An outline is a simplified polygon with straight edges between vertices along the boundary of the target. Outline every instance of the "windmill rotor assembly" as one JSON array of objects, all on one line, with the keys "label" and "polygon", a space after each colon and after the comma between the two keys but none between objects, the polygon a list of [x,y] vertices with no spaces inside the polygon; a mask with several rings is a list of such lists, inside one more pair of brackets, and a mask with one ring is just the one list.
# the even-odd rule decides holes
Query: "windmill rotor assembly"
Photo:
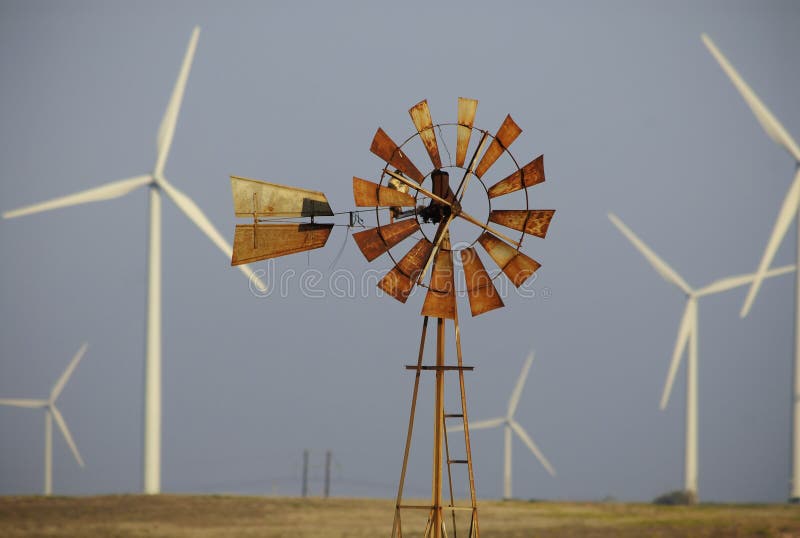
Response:
[{"label": "windmill rotor assembly", "polygon": [[[457,295],[467,295],[473,317],[505,306],[495,283],[501,273],[518,289],[540,268],[540,264],[520,250],[527,235],[545,238],[555,210],[529,208],[529,188],[545,181],[542,155],[521,166],[508,149],[522,131],[509,114],[494,134],[473,126],[478,101],[459,97],[456,123],[434,124],[425,99],[408,110],[416,131],[399,145],[380,127],[376,132],[369,150],[384,162],[377,182],[353,176],[353,194],[357,210],[334,213],[323,193],[251,179],[231,176],[235,216],[251,220],[236,226],[233,245],[232,266],[324,247],[335,223],[317,223],[318,218],[349,214],[348,228],[361,222],[360,213],[375,212],[376,226],[352,234],[357,245],[369,263],[386,253],[394,265],[377,284],[381,291],[405,304],[417,286],[426,290],[421,312],[423,319],[417,363],[405,367],[415,372],[409,421],[393,521],[392,537],[403,536],[403,514],[407,509],[428,511],[424,535],[436,538],[449,535],[448,526],[456,536],[456,511],[469,512],[467,537],[479,537],[478,513],[470,444],[464,373],[475,368],[463,364],[457,302]],[[403,494],[422,372],[435,373],[432,482],[431,503],[421,505],[403,504]],[[466,465],[469,488],[469,505],[456,506],[451,467]],[[458,373],[460,410],[444,412],[444,373]],[[451,459],[445,422],[460,421],[466,458]],[[429,318],[436,318],[435,364],[424,364],[424,354]],[[433,167],[426,174],[419,170],[407,153],[420,143]],[[445,359],[445,320],[451,321],[455,338],[455,361]],[[492,204],[515,193],[523,208],[493,209]],[[492,179],[491,167],[502,157],[511,172]],[[478,244],[498,268],[494,275],[490,274],[479,254]],[[446,130],[455,130],[455,161],[447,144]],[[417,241],[409,249],[398,255],[400,244],[411,237]],[[457,288],[456,279],[456,253],[464,284]],[[473,215],[473,207],[488,211],[484,219]],[[449,485],[449,501],[443,501],[445,484]],[[448,156],[447,163],[442,160],[440,144]]]}]

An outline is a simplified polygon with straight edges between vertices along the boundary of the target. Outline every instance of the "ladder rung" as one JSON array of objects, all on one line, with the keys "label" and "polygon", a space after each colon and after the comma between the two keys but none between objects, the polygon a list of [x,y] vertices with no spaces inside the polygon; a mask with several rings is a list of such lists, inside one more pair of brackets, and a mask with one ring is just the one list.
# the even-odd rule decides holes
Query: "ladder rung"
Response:
[{"label": "ladder rung", "polygon": [[463,418],[463,414],[445,414],[444,417],[447,418]]},{"label": "ladder rung", "polygon": [[448,460],[448,464],[467,464],[468,462],[468,460]]},{"label": "ladder rung", "polygon": [[[457,370],[470,371],[474,370],[474,366],[461,366],[451,365],[439,366],[428,365],[424,366],[419,367],[420,370],[449,371]],[[411,370],[417,370],[419,366],[415,365],[406,365],[404,369]]]}]

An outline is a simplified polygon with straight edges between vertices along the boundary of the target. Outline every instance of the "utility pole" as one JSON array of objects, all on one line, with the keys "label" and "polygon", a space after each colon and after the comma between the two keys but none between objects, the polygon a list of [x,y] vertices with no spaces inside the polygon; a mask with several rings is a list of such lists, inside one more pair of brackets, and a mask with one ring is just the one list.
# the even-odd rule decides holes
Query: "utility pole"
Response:
[{"label": "utility pole", "polygon": [[330,476],[331,468],[332,454],[331,450],[327,450],[326,454],[325,465],[325,470],[324,493],[324,498],[328,498],[330,491]]},{"label": "utility pole", "polygon": [[303,459],[302,482],[302,497],[307,497],[308,493],[308,475],[309,455],[309,451],[307,448],[303,453]]}]

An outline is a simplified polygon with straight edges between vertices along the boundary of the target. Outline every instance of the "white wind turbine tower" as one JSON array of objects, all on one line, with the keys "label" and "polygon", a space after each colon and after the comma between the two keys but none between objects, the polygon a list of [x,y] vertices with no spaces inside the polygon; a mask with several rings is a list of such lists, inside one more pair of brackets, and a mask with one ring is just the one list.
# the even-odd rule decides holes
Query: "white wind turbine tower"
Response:
[{"label": "white wind turbine tower", "polygon": [[52,495],[52,423],[54,419],[79,465],[84,468],[84,462],[71,435],[63,416],[56,406],[56,401],[74,370],[86,351],[88,344],[84,343],[77,352],[66,369],[53,387],[48,399],[0,399],[0,405],[27,408],[45,409],[45,449],[44,458],[45,462],[44,481],[44,495]]},{"label": "white wind turbine tower", "polygon": [[[3,218],[12,218],[63,207],[121,197],[140,187],[148,186],[150,203],[149,218],[148,274],[145,358],[145,416],[143,470],[144,474],[144,492],[150,494],[160,493],[161,423],[161,206],[162,193],[166,194],[189,219],[231,260],[232,248],[200,209],[190,198],[168,182],[164,175],[165,165],[174,134],[180,107],[199,35],[199,27],[194,27],[184,60],[157,135],[156,162],[152,173],[112,182],[84,191],[3,213]],[[241,265],[241,270],[259,290],[266,290],[265,284],[247,266]]]},{"label": "white wind turbine tower", "polygon": [[[555,470],[528,434],[514,418],[518,403],[534,357],[532,350],[522,368],[520,375],[509,400],[506,416],[474,422],[470,421],[468,425],[470,430],[493,428],[502,425],[504,429],[504,468],[503,495],[504,499],[512,499],[512,432],[516,434],[530,450],[551,476],[555,476]],[[447,428],[448,432],[462,431],[464,426],[455,426]]]},{"label": "white wind turbine tower", "polygon": [[[738,275],[720,279],[700,289],[692,289],[681,276],[653,251],[622,222],[616,215],[609,213],[609,219],[649,262],[664,279],[679,288],[686,296],[686,304],[679,328],[677,338],[660,403],[661,411],[666,408],[678,368],[688,344],[688,355],[686,371],[687,388],[686,393],[684,490],[697,496],[698,488],[698,383],[697,379],[698,357],[698,298],[726,291],[749,284],[756,278],[755,274]],[[764,277],[772,277],[791,272],[796,268],[792,265],[767,271]]]},{"label": "white wind turbine tower", "polygon": [[[707,35],[703,33],[702,40],[739,92],[768,136],[779,145],[788,151],[795,161],[795,177],[786,195],[756,273],[740,313],[741,317],[745,317],[749,312],[763,280],[788,229],[800,209],[800,147],[749,86]],[[795,286],[795,342],[793,372],[791,468],[790,499],[795,502],[800,501],[800,272],[797,272]],[[800,264],[800,230],[797,234],[797,263]]]}]

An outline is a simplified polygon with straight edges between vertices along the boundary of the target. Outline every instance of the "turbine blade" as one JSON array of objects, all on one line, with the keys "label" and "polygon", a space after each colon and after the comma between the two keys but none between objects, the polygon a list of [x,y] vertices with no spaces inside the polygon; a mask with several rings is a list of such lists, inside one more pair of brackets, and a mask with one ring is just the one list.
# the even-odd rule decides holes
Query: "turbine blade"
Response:
[{"label": "turbine blade", "polygon": [[50,401],[53,402],[57,399],[78,363],[84,355],[88,347],[88,343],[84,342],[75,355],[62,375],[52,389],[50,396]]},{"label": "turbine blade", "polygon": [[538,447],[517,422],[512,420],[510,423],[511,427],[514,431],[526,445],[551,476],[555,476],[555,470]]},{"label": "turbine blade", "polygon": [[664,410],[667,406],[676,375],[679,367],[692,330],[694,318],[696,314],[696,302],[692,299],[687,302],[684,313],[679,328],[675,346],[669,368],[660,403],[660,409]]},{"label": "turbine blade", "polygon": [[520,375],[510,397],[508,405],[507,415],[509,419],[513,416],[516,410],[532,363],[534,359],[534,352],[532,349],[521,369]]},{"label": "turbine blade", "polygon": [[244,224],[236,225],[231,264],[235,266],[320,248],[326,244],[334,224],[288,223],[286,224]]},{"label": "turbine blade", "polygon": [[475,249],[471,247],[462,250],[460,254],[465,277],[468,296],[472,315],[474,317],[497,308],[503,307],[504,305],[499,293],[486,270]]},{"label": "turbine blade", "polygon": [[622,233],[642,254],[665,280],[672,283],[678,287],[688,295],[692,293],[691,289],[681,276],[652,250],[637,236],[613,213],[609,213],[608,216],[611,221]]},{"label": "turbine blade", "polygon": [[500,156],[513,142],[518,137],[522,130],[513,120],[510,115],[507,115],[497,132],[494,138],[481,159],[475,171],[475,175],[480,178],[496,161]]},{"label": "turbine blade", "polygon": [[541,265],[536,261],[524,254],[518,251],[487,231],[478,238],[479,242],[489,254],[498,266],[514,284],[517,287],[521,286]]},{"label": "turbine blade", "polygon": [[440,248],[437,253],[429,284],[429,288],[422,308],[421,315],[430,317],[451,319],[455,319],[456,311],[456,300],[452,251],[448,249]]},{"label": "turbine blade", "polygon": [[740,75],[727,59],[719,50],[707,34],[702,34],[701,39],[739,92],[768,136],[774,141],[788,151],[796,161],[800,163],[800,149],[795,141]]},{"label": "turbine blade", "polygon": [[263,181],[239,177],[230,176],[235,215],[240,218],[254,218],[270,216],[275,217],[301,217],[330,216],[334,215],[324,193],[317,191],[275,184]]},{"label": "turbine blade", "polygon": [[[717,280],[705,287],[697,291],[696,295],[698,297],[722,292],[749,284],[755,279],[755,273],[739,275]],[[793,272],[795,271],[795,265],[788,265],[769,270],[765,275],[765,278],[770,278]]]},{"label": "turbine blade", "polygon": [[409,111],[410,116],[431,159],[434,168],[438,169],[442,167],[438,146],[430,112],[428,105],[427,100],[423,100],[411,108]]},{"label": "turbine blade", "polygon": [[543,155],[538,157],[520,169],[511,174],[488,189],[489,198],[494,198],[530,187],[536,185],[545,181],[545,175],[543,165]]},{"label": "turbine blade", "polygon": [[84,462],[80,454],[64,419],[60,412],[55,406],[51,406],[50,410],[74,456],[81,467],[85,466]]},{"label": "turbine blade", "polygon": [[365,258],[370,262],[412,234],[419,230],[419,225],[416,219],[403,219],[390,224],[381,226],[353,234],[353,237]]},{"label": "turbine blade", "polygon": [[457,130],[456,166],[463,167],[468,148],[477,107],[478,100],[458,97]]},{"label": "turbine blade", "polygon": [[800,168],[799,168],[783,202],[768,242],[743,306],[740,312],[740,317],[745,317],[749,312],[767,270],[771,265],[778,248],[790,225],[794,219],[800,203]]},{"label": "turbine blade", "polygon": [[[481,420],[479,421],[470,421],[468,424],[470,430],[484,429],[488,429],[503,425],[506,421],[506,419],[501,417],[497,417],[499,418]],[[463,430],[463,425],[458,428]]]},{"label": "turbine blade", "polygon": [[183,62],[166,110],[159,128],[157,139],[157,161],[155,169],[156,176],[162,175],[168,154],[171,146],[180,109],[199,36],[200,29],[197,25],[192,32]]},{"label": "turbine blade", "polygon": [[101,201],[120,197],[140,187],[148,184],[152,181],[152,177],[147,175],[115,181],[83,191],[5,212],[2,215],[4,219],[8,219],[60,208],[86,203]]},{"label": "turbine blade", "polygon": [[42,408],[47,406],[48,402],[47,400],[33,399],[12,399],[4,398],[0,400],[0,405],[27,408]]},{"label": "turbine blade", "polygon": [[415,245],[397,264],[393,269],[386,274],[378,284],[378,287],[399,301],[405,303],[415,285],[416,281],[419,277],[420,273],[432,250],[433,244],[426,238],[422,238]]},{"label": "turbine blade", "polygon": [[542,238],[545,238],[555,210],[492,210],[489,216],[489,220],[498,224]]},{"label": "turbine blade", "polygon": [[[166,179],[162,178],[159,181],[159,185],[185,215],[225,254],[227,259],[232,259],[233,252],[231,247],[197,205],[186,195],[173,186]],[[260,278],[246,265],[240,265],[239,268],[260,291],[266,291],[266,286]]]},{"label": "turbine blade", "polygon": [[370,151],[413,180],[421,184],[424,179],[423,175],[406,155],[382,129],[378,128],[371,145]]},{"label": "turbine blade", "polygon": [[385,187],[378,184],[357,177],[353,177],[353,191],[355,202],[357,207],[411,207],[415,206],[415,200],[413,196],[399,190],[389,187]]}]

